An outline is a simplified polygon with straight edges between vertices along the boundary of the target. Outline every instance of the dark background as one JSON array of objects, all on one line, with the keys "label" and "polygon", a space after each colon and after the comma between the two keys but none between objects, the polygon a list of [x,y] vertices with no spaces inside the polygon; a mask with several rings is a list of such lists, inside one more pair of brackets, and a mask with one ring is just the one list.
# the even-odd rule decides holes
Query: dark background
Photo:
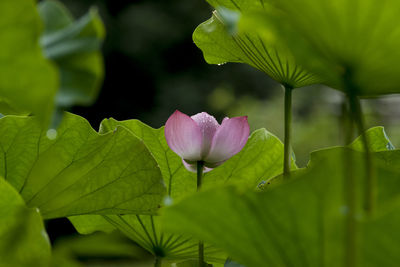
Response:
[{"label": "dark background", "polygon": [[170,114],[176,109],[189,114],[194,114],[204,110],[215,115],[220,118],[225,114],[209,105],[210,95],[216,88],[221,87],[227,88],[238,97],[245,93],[254,95],[258,97],[266,97],[270,92],[269,88],[275,84],[266,75],[245,65],[237,64],[230,64],[222,66],[209,65],[205,63],[201,52],[194,44],[192,40],[192,34],[197,25],[211,17],[212,8],[203,0],[145,0],[139,1],[117,0],[62,0],[76,17],[83,15],[92,6],[97,6],[106,26],[107,34],[103,49],[104,53],[106,74],[103,87],[96,103],[90,107],[76,107],[71,111],[85,117],[96,127],[104,117],[113,117],[119,120],[137,118],[155,127],[162,126]]}]

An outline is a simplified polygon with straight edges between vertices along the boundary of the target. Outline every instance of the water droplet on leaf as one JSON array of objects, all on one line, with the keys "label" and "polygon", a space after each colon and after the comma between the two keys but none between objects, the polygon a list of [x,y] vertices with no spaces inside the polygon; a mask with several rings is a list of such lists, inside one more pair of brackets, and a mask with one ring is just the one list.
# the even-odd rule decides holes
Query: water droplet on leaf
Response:
[{"label": "water droplet on leaf", "polygon": [[47,138],[51,140],[52,140],[56,139],[57,135],[57,130],[55,129],[49,129],[46,134]]}]

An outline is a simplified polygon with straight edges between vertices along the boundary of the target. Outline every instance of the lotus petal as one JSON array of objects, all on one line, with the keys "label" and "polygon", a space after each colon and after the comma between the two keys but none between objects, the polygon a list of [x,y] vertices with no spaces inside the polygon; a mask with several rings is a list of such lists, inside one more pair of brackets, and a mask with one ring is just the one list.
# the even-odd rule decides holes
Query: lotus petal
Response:
[{"label": "lotus petal", "polygon": [[250,130],[249,125],[247,120],[247,116],[241,116],[243,117],[225,118],[221,125],[217,130],[213,138],[209,154],[205,157],[205,161],[209,163],[215,163],[224,161],[228,159],[239,152],[244,146],[247,142]]},{"label": "lotus petal", "polygon": [[174,152],[184,159],[191,161],[197,161],[201,160],[201,153],[203,136],[199,126],[193,119],[186,115],[176,110],[169,118],[166,123],[165,128],[165,134],[168,145]]}]

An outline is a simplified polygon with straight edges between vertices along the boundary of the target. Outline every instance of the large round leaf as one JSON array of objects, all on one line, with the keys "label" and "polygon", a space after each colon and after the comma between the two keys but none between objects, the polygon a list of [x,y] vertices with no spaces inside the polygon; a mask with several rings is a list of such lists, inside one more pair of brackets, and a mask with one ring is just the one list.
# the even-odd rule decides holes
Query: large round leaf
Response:
[{"label": "large round leaf", "polygon": [[59,128],[56,137],[41,130],[35,118],[27,117],[6,116],[0,120],[0,173],[21,195],[28,207],[38,207],[44,218],[52,218],[83,214],[116,214],[125,213],[151,214],[156,210],[165,192],[165,188],[159,167],[151,154],[141,140],[123,127],[118,127],[113,131],[106,134],[100,134],[93,130],[88,122],[81,117],[67,113]]},{"label": "large round leaf", "polygon": [[[258,20],[257,25],[270,34],[275,33],[275,38],[280,39],[282,43],[289,47],[297,62],[311,71],[315,73],[330,85],[346,92],[351,91],[355,94],[362,96],[370,96],[394,93],[400,92],[400,78],[398,74],[400,70],[400,28],[397,22],[400,8],[400,2],[396,0],[367,0],[363,1],[349,0],[276,0],[262,1],[274,4],[277,10],[271,17],[271,12],[265,13],[264,18]],[[271,27],[276,29],[271,31]],[[256,0],[251,2],[260,2]]]}]

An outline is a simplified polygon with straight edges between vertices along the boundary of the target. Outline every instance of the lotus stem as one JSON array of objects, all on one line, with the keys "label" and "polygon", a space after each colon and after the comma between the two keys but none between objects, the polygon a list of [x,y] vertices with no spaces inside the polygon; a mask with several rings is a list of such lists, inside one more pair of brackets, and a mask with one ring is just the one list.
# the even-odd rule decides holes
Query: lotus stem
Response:
[{"label": "lotus stem", "polygon": [[160,257],[156,256],[155,260],[154,267],[161,267],[162,265],[162,259]]},{"label": "lotus stem", "polygon": [[285,96],[284,101],[284,155],[283,170],[283,174],[285,178],[289,178],[290,173],[291,157],[291,131],[292,109],[292,92],[293,88],[289,86],[284,85]]},{"label": "lotus stem", "polygon": [[349,100],[350,110],[353,115],[354,120],[359,134],[363,143],[364,150],[365,168],[365,181],[364,204],[364,208],[367,214],[367,215],[371,215],[375,207],[376,191],[376,179],[372,157],[371,152],[369,148],[369,142],[368,137],[365,132],[365,126],[364,119],[362,114],[362,110],[359,98],[353,94],[349,94]]},{"label": "lotus stem", "polygon": [[[355,218],[357,205],[356,192],[356,185],[355,176],[353,168],[353,154],[349,150],[344,150],[343,160],[343,169],[344,173],[343,177],[345,186],[344,191],[346,207],[346,221],[345,225],[346,229],[345,240],[345,267],[352,267],[356,266],[357,236],[357,223]],[[343,121],[344,126],[345,138],[345,145],[349,144],[352,140],[353,136],[353,120],[352,115],[347,109],[343,112],[345,113]]]},{"label": "lotus stem", "polygon": [[202,241],[199,241],[198,254],[199,252],[199,267],[203,267],[205,266],[204,257],[204,245]]},{"label": "lotus stem", "polygon": [[201,187],[202,183],[203,173],[204,166],[204,162],[202,161],[198,161],[197,164],[197,191],[199,191]]},{"label": "lotus stem", "polygon": [[[202,183],[203,173],[204,166],[204,162],[202,161],[198,161],[197,164],[197,191],[199,191],[201,187]],[[199,266],[199,267],[203,267],[205,266],[204,257],[204,246],[203,241],[199,241],[198,248]]]}]

